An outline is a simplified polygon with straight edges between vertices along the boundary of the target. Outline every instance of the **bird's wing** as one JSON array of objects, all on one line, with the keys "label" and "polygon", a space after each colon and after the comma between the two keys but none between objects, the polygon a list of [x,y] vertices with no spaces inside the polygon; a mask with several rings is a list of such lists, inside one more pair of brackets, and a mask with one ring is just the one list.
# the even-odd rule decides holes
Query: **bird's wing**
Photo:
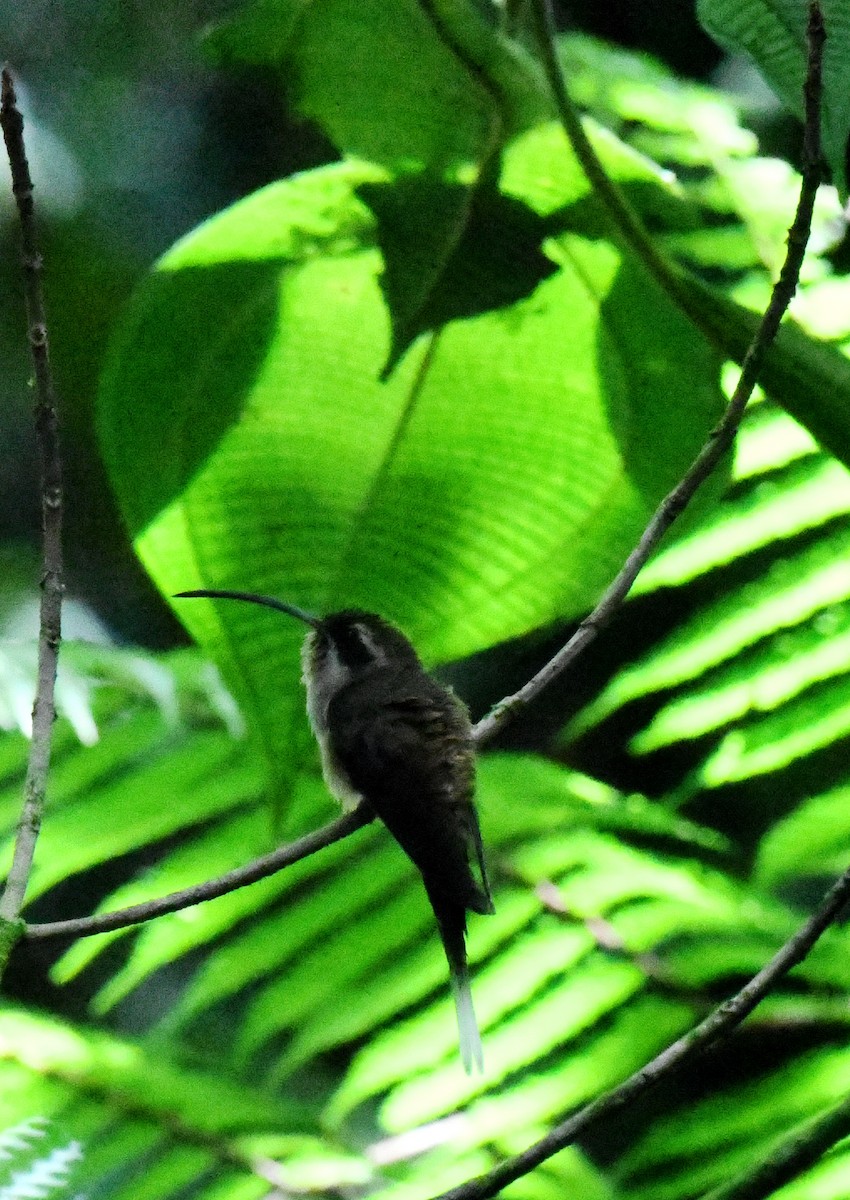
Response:
[{"label": "bird's wing", "polygon": [[[329,716],[334,752],[356,790],[364,796],[432,887],[443,891],[466,908],[487,912],[492,908],[483,867],[480,832],[472,800],[474,784],[474,757],[469,738],[469,720],[459,701],[425,674],[386,670],[341,690],[330,704]],[[474,878],[469,864],[472,855],[482,867],[483,890]]]}]

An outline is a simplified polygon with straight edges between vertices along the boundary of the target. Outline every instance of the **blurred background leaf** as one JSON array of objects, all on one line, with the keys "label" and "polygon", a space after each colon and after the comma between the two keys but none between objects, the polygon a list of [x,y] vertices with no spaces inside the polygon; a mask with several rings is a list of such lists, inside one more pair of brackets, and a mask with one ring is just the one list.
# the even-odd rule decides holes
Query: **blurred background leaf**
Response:
[{"label": "blurred background leaf", "polygon": [[[793,0],[746,0],[742,3],[731,3],[727,0],[698,0],[697,11],[708,31],[727,49],[742,50],[753,57],[769,82],[790,110],[803,118],[803,85],[806,73],[807,48],[806,31],[808,7]],[[848,191],[846,152],[850,127],[850,117],[848,52],[850,48],[850,15],[841,0],[822,0],[820,5],[827,34],[823,62],[823,149],[837,186],[846,200]]]}]

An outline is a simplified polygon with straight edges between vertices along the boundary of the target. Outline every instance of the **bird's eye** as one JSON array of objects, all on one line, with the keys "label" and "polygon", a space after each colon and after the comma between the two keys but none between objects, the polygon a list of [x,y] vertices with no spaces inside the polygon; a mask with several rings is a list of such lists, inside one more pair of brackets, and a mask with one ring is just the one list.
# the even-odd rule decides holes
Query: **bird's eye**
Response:
[{"label": "bird's eye", "polygon": [[348,666],[355,668],[363,667],[378,660],[381,656],[371,632],[367,626],[360,622],[353,622],[338,632],[338,647],[341,658]]},{"label": "bird's eye", "polygon": [[376,660],[383,656],[370,629],[364,624],[356,623],[353,627],[353,631],[356,636],[360,646],[366,657],[370,660]]}]

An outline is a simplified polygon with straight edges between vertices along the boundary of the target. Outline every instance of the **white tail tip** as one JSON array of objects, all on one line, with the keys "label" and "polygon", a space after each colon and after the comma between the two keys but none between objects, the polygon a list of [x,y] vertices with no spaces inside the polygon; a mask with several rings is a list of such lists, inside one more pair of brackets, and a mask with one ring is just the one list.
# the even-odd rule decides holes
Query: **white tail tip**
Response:
[{"label": "white tail tip", "polygon": [[463,1065],[467,1074],[483,1073],[483,1050],[479,1031],[473,1006],[469,975],[465,972],[461,974],[453,974],[451,980],[452,992],[456,1010],[459,1035],[460,1052]]}]

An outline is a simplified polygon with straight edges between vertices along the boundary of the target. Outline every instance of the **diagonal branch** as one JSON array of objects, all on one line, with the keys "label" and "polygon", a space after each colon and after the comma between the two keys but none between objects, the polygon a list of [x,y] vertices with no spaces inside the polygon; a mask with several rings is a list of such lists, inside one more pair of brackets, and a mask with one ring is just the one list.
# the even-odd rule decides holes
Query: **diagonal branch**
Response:
[{"label": "diagonal branch", "polygon": [[29,939],[76,936],[83,937],[140,924],[165,914],[183,909],[204,901],[214,899],[267,877],[348,836],[371,821],[374,815],[365,803],[323,827],[287,845],[214,879],[158,898],[121,909],[92,916],[42,924],[29,924],[24,935]]},{"label": "diagonal branch", "polygon": [[[517,692],[501,701],[474,728],[476,743],[481,746],[511,721],[577,658],[619,610],[643,566],[668,530],[731,447],[767,352],[794,295],[809,236],[815,199],[822,176],[820,137],[820,115],[822,86],[822,55],[825,33],[819,4],[812,0],[808,33],[810,47],[805,89],[804,163],[801,189],[795,217],[787,236],[786,258],[767,307],[743,361],[738,382],[724,416],[682,479],[659,505],[626,562],[593,611],[556,655]],[[635,235],[631,225],[638,220],[600,163],[568,95],[556,53],[554,28],[548,0],[531,0],[543,59],[561,121],[579,159],[618,226],[631,245]]]},{"label": "diagonal branch", "polygon": [[[567,666],[606,623],[621,604],[648,555],[731,444],[754,385],[765,350],[772,341],[795,290],[809,234],[814,203],[821,176],[820,145],[821,66],[825,32],[818,0],[809,0],[808,57],[805,90],[804,170],[796,216],[788,234],[786,259],[767,308],[742,365],[741,375],[725,416],[683,479],[659,507],[626,564],[589,618],[549,664],[519,692],[508,698],[475,728],[479,741],[486,740]],[[705,1050],[728,1036],[772,989],[809,951],[850,900],[850,869],[827,894],[819,910],[749,983],[696,1027],[619,1086],[577,1112],[530,1147],[487,1173],[441,1195],[434,1200],[487,1200],[573,1142],[601,1120],[632,1103],[661,1080],[677,1073]],[[555,56],[553,28],[547,0],[532,0],[544,57],[565,128],[572,141],[572,110]]]},{"label": "diagonal branch", "polygon": [[526,1150],[502,1163],[491,1171],[437,1196],[433,1200],[489,1200],[510,1183],[524,1176],[606,1118],[627,1107],[661,1081],[679,1073],[699,1055],[731,1034],[790,970],[803,961],[818,939],[836,919],[850,899],[850,873],[849,869],[827,894],[820,908],[779,951],[768,964],[737,993],[718,1007],[702,1022],[621,1084],[571,1116]]},{"label": "diagonal branch", "polygon": [[[0,86],[0,119],[12,175],[13,192],[19,212],[28,334],[35,381],[35,421],[40,467],[42,526],[42,567],[37,685],[23,807],[18,826],[12,865],[0,904],[0,920],[16,923],[23,905],[45,801],[55,707],[54,692],[61,629],[62,575],[62,480],[57,408],[50,366],[46,320],[41,280],[42,260],[38,245],[34,215],[33,192],[23,137],[23,123],[10,73],[4,69]],[[4,937],[5,952],[0,955],[0,975],[10,949]]]}]

